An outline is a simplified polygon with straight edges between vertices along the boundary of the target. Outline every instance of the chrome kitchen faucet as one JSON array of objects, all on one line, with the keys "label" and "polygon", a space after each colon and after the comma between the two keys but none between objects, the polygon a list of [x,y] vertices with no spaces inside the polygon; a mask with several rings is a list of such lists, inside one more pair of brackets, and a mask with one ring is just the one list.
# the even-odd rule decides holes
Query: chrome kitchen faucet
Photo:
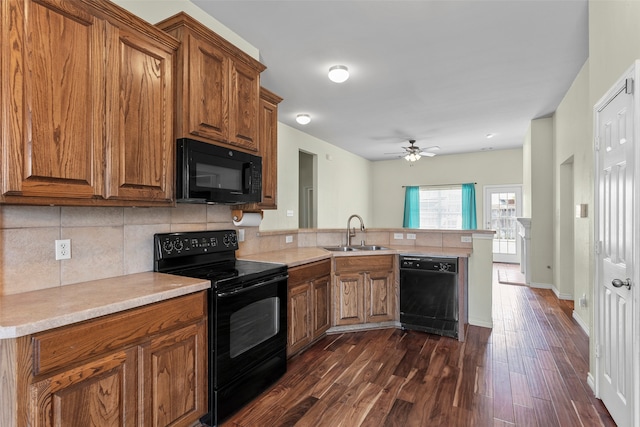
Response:
[{"label": "chrome kitchen faucet", "polygon": [[[346,235],[346,246],[351,246],[351,238],[356,236],[355,226],[352,231],[351,229],[350,222],[354,217],[359,219],[360,223],[360,227],[361,231],[366,232],[365,226],[363,220],[359,215],[354,214],[349,217],[347,224]],[[363,239],[362,244],[364,244],[364,240]]]}]

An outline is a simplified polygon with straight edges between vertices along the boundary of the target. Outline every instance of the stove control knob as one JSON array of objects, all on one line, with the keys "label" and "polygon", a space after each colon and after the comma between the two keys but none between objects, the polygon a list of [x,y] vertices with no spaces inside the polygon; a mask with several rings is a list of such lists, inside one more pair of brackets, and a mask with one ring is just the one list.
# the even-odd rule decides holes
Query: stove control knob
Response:
[{"label": "stove control knob", "polygon": [[165,240],[162,244],[162,248],[167,254],[172,252],[171,251],[174,249],[174,245],[173,242],[169,240]]},{"label": "stove control knob", "polygon": [[184,248],[184,243],[180,240],[176,240],[176,243],[175,241],[174,246],[175,250],[179,252],[183,250]]},{"label": "stove control knob", "polygon": [[230,240],[231,244],[235,246],[236,244],[237,246],[237,238],[236,234],[231,234],[230,236]]}]

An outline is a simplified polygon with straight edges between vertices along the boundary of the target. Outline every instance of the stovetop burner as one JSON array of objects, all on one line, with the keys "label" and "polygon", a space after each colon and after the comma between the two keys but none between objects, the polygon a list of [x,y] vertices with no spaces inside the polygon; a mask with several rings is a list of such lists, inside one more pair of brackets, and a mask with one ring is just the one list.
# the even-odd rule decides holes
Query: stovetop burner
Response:
[{"label": "stovetop burner", "polygon": [[243,283],[261,278],[286,272],[286,265],[280,264],[241,260],[235,259],[235,252],[238,248],[237,236],[235,230],[213,230],[211,231],[191,232],[156,234],[154,238],[154,271],[210,280],[213,288],[222,289],[229,287],[237,287]]}]

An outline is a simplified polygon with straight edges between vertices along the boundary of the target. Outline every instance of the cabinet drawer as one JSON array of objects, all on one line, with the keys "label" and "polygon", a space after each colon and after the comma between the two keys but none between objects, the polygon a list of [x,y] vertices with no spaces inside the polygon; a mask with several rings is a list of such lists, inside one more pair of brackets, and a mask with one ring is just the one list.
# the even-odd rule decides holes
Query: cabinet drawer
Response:
[{"label": "cabinet drawer", "polygon": [[290,286],[300,283],[309,281],[321,276],[330,274],[331,270],[331,262],[328,258],[327,260],[320,261],[295,267],[288,270],[289,274],[289,282]]},{"label": "cabinet drawer", "polygon": [[339,257],[335,258],[335,267],[336,273],[347,272],[363,272],[375,270],[393,270],[393,255],[369,255],[367,256],[355,256]]},{"label": "cabinet drawer", "polygon": [[94,357],[105,352],[127,347],[159,333],[193,323],[206,316],[206,291],[185,296],[110,315],[37,334],[32,337],[33,355],[33,374],[38,375]]}]

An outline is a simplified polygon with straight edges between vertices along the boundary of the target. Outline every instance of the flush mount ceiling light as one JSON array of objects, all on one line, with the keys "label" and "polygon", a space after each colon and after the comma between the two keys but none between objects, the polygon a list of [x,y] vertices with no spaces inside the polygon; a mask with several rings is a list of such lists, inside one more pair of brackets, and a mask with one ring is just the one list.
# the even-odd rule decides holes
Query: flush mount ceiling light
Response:
[{"label": "flush mount ceiling light", "polygon": [[345,81],[349,78],[349,73],[347,67],[343,65],[337,65],[330,67],[329,71],[328,76],[330,80],[337,83],[341,83]]},{"label": "flush mount ceiling light", "polygon": [[299,114],[296,116],[296,120],[299,124],[304,125],[310,123],[311,119],[310,115],[308,114]]}]

